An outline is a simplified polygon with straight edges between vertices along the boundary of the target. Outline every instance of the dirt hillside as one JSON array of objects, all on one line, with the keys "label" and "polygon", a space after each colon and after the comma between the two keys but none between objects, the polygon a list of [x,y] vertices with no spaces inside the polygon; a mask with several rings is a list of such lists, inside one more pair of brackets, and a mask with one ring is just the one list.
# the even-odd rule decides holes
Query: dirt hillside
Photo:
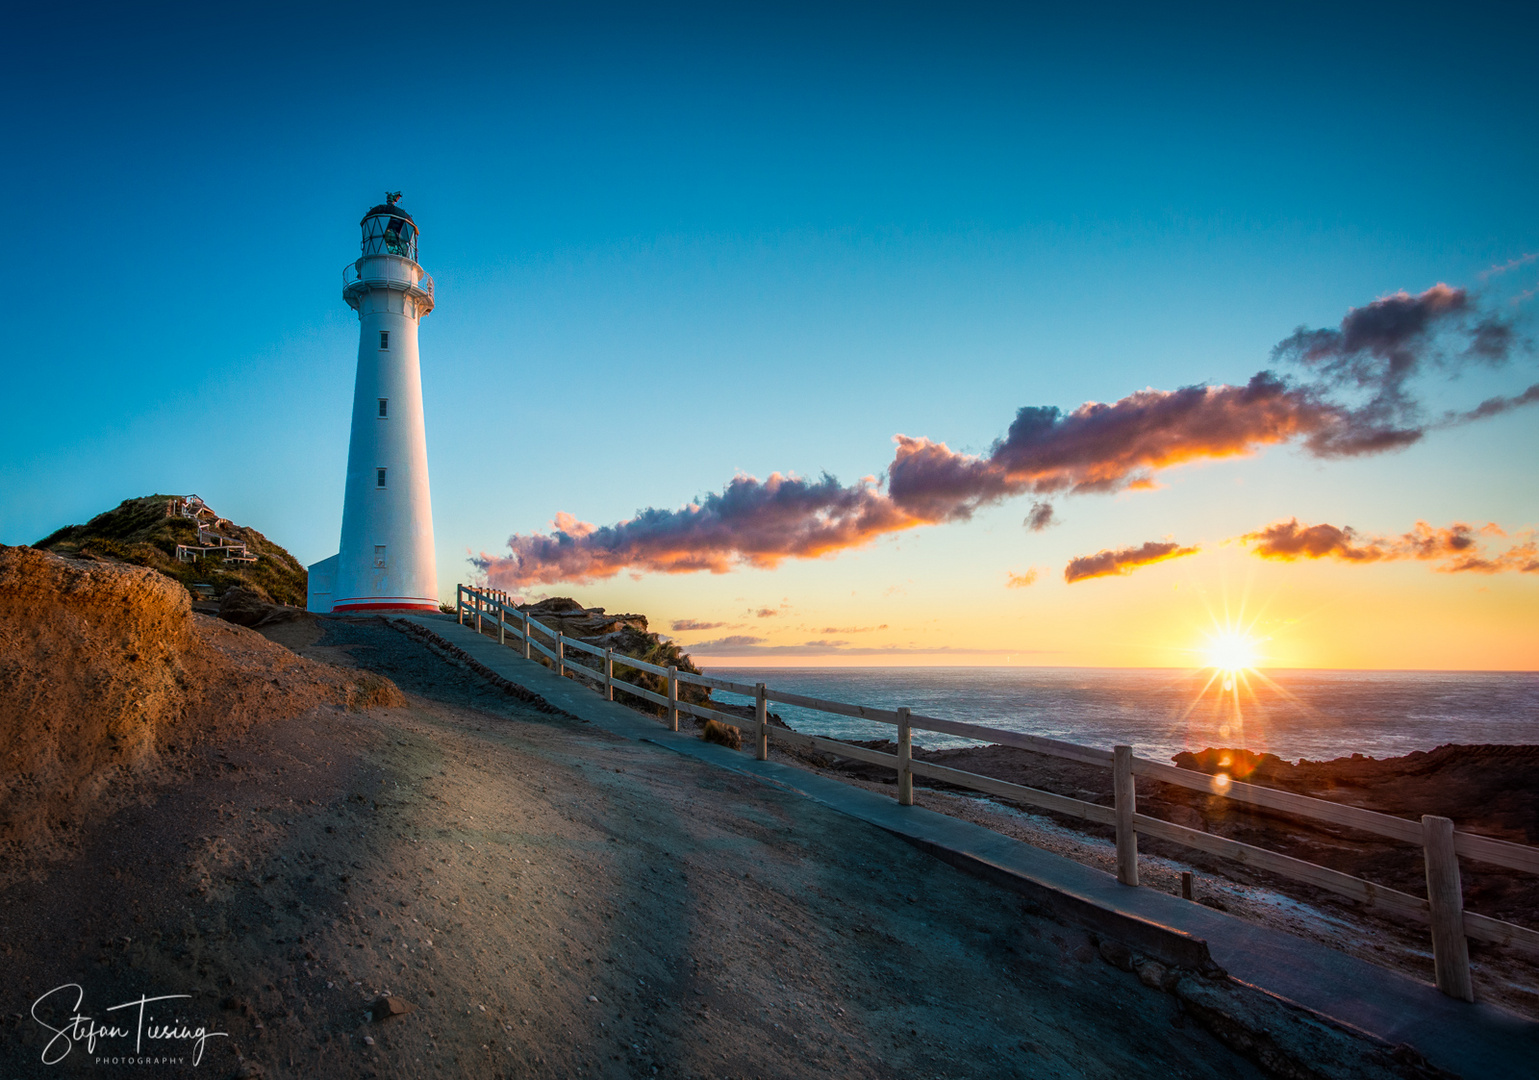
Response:
[{"label": "dirt hillside", "polygon": [[79,822],[95,804],[114,805],[127,795],[130,779],[175,773],[193,746],[240,733],[255,722],[293,716],[322,705],[359,706],[398,704],[400,693],[385,679],[305,660],[253,632],[192,611],[187,590],[155,570],[116,563],[70,559],[32,549],[0,546],[0,855],[21,849],[36,855],[68,844]]},{"label": "dirt hillside", "polygon": [[1232,1038],[1209,1029],[1209,1003],[1246,992],[1219,979],[1126,970],[1092,939],[1025,909],[1019,898],[954,870],[890,835],[772,785],[758,784],[654,744],[625,741],[476,677],[422,641],[377,619],[331,619],[276,627],[312,658],[369,669],[406,691],[405,708],[331,709],[258,723],[189,757],[189,773],[84,835],[78,854],[0,892],[0,1075],[102,1076],[82,1040],[55,1067],[39,1065],[52,1026],[62,1026],[75,997],[53,993],[62,984],[79,985],[88,1014],[147,993],[189,995],[180,1014],[217,1032],[200,1067],[136,1068],[136,1075],[289,1078],[803,1078],[859,1080],[1165,1076],[1260,1078],[1254,1046],[1294,1067],[1302,1044],[1311,1067],[1273,1075],[1363,1079],[1432,1075],[1307,1017],[1273,1016]]}]

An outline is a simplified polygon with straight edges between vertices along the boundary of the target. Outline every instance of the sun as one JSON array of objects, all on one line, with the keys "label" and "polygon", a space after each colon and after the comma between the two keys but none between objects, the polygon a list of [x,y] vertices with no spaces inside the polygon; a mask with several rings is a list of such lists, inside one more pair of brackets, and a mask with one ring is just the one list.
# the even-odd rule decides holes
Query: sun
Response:
[{"label": "sun", "polygon": [[1231,630],[1216,634],[1209,638],[1205,652],[1207,666],[1229,673],[1255,668],[1258,657],[1256,641],[1245,633]]}]

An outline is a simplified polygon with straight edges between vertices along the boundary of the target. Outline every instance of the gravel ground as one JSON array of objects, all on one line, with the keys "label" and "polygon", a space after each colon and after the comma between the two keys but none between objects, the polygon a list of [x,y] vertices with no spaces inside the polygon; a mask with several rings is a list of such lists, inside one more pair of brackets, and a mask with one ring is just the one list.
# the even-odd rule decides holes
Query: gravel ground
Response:
[{"label": "gravel ground", "polygon": [[[261,728],[200,760],[185,783],[93,830],[74,859],[47,865],[0,895],[6,983],[0,1075],[35,1075],[47,1033],[26,1014],[43,992],[79,982],[88,1012],[144,994],[189,994],[180,1016],[229,1034],[210,1039],[200,1075],[745,1077],[1258,1076],[1260,1072],[1181,1014],[1173,998],[1102,962],[1083,934],[1024,912],[1019,899],[957,872],[884,833],[788,794],[530,707],[447,664],[420,643],[373,621],[330,621],[319,644],[290,627],[291,644],[313,657],[360,664],[395,680],[409,706],[360,713],[328,708]],[[48,1075],[100,1073],[82,1041]],[[387,994],[407,1011],[380,1021],[365,1011]]]}]

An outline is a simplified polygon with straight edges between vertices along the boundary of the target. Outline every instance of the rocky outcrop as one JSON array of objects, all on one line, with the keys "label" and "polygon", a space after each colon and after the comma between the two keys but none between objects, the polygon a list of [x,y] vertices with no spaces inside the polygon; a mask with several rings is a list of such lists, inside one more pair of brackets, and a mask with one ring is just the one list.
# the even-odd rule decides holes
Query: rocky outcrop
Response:
[{"label": "rocky outcrop", "polygon": [[[637,614],[608,615],[602,607],[586,608],[570,597],[558,597],[518,606],[542,625],[562,634],[601,648],[613,649],[618,656],[627,656],[652,664],[698,674],[699,670],[677,645],[648,630],[647,617]],[[659,695],[666,692],[666,680],[659,675],[617,665],[616,677]],[[680,699],[688,703],[705,705],[710,702],[709,689],[681,682],[679,689]],[[620,690],[618,700],[638,710],[661,715],[662,707]],[[590,659],[574,652],[569,663],[594,665]]]},{"label": "rocky outcrop", "polygon": [[[1416,820],[1424,813],[1451,817],[1460,829],[1522,843],[1538,843],[1539,746],[1449,746],[1378,761],[1359,754],[1327,762],[1301,761],[1295,766],[1273,755],[1220,747],[1175,756],[1177,765],[1211,773],[1223,771],[1237,779]],[[1425,869],[1418,851],[1399,842],[1142,778],[1137,783],[1138,810],[1155,817],[1282,853],[1417,895],[1425,895]],[[947,750],[914,749],[915,758],[1107,806],[1113,805],[1110,770],[1009,747],[991,745]],[[1539,878],[1465,859],[1461,866],[1466,903],[1483,914],[1528,926],[1539,916]],[[1140,838],[1141,849],[1240,880],[1273,878],[1220,858],[1149,838]],[[880,783],[894,783],[894,771],[852,760],[828,759],[840,771]],[[1094,835],[1111,836],[1111,828],[1060,818],[1065,827]],[[893,742],[873,741],[858,744],[890,754],[897,751]],[[944,790],[944,782],[916,779],[916,783]]]},{"label": "rocky outcrop", "polygon": [[1376,759],[1359,754],[1329,761],[1301,760],[1295,765],[1272,754],[1256,754],[1242,749],[1210,748],[1197,753],[1180,753],[1173,759],[1178,766],[1211,774],[1222,772],[1238,779],[1411,818],[1430,813],[1452,818],[1463,827],[1476,827],[1483,833],[1519,843],[1539,845],[1539,802],[1532,793],[1539,790],[1539,745],[1457,745],[1451,744],[1394,758]]},{"label": "rocky outcrop", "polygon": [[228,589],[219,602],[218,616],[226,621],[253,628],[275,623],[315,618],[302,608],[272,603],[259,588],[238,586]]},{"label": "rocky outcrop", "polygon": [[[648,635],[648,621],[646,616],[638,614],[607,614],[603,607],[585,608],[572,598],[556,597],[520,606],[520,610],[526,612],[542,624],[571,637],[597,644],[600,639],[631,629],[643,635]],[[605,647],[614,647],[606,643]]]}]

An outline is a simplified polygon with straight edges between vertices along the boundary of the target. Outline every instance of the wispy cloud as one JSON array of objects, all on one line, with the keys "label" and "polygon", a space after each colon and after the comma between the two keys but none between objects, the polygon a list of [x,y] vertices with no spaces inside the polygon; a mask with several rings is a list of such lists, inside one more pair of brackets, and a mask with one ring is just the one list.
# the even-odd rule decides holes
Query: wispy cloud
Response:
[{"label": "wispy cloud", "polygon": [[1526,253],[1509,260],[1504,264],[1495,265],[1480,273],[1480,280],[1487,280],[1493,277],[1500,276],[1539,260],[1539,253]]},{"label": "wispy cloud", "polygon": [[1026,406],[986,454],[965,454],[929,438],[899,434],[884,480],[872,475],[847,486],[826,473],[815,481],[774,473],[766,481],[739,475],[723,488],[675,510],[645,508],[630,519],[603,528],[559,513],[549,533],[510,536],[505,554],[483,554],[472,560],[494,586],[513,589],[532,583],[586,582],[629,570],[636,573],[726,572],[736,566],[773,567],[784,559],[828,556],[916,526],[966,520],[982,507],[1022,495],[1039,496],[1024,524],[1037,531],[1053,522],[1053,509],[1041,496],[1111,492],[1154,486],[1158,473],[1177,466],[1254,454],[1268,447],[1294,443],[1321,459],[1399,450],[1419,440],[1429,428],[1469,423],[1539,401],[1539,386],[1428,422],[1411,380],[1429,367],[1455,373],[1468,366],[1499,366],[1521,348],[1510,322],[1479,307],[1465,290],[1439,284],[1415,296],[1402,291],[1349,310],[1337,328],[1300,329],[1275,347],[1272,359],[1294,373],[1258,372],[1243,385],[1197,385],[1171,390],[1143,389],[1110,403],[1089,402],[1067,413],[1055,406]]},{"label": "wispy cloud", "polygon": [[1006,588],[1024,588],[1033,585],[1039,578],[1039,568],[1033,567],[1022,573],[1007,572]]},{"label": "wispy cloud", "polygon": [[760,645],[767,639],[760,637],[748,635],[730,635],[722,638],[693,643],[683,647],[692,650],[719,651],[745,648]]},{"label": "wispy cloud", "polygon": [[1472,572],[1488,574],[1506,572],[1539,573],[1539,545],[1531,532],[1524,532],[1518,542],[1499,552],[1487,552],[1479,537],[1507,535],[1492,523],[1480,528],[1457,522],[1441,528],[1419,520],[1410,532],[1394,536],[1363,534],[1351,528],[1326,524],[1302,525],[1294,517],[1237,538],[1260,558],[1281,561],[1332,559],[1340,562],[1360,564],[1402,560],[1418,560],[1434,563],[1437,570],[1448,573]]},{"label": "wispy cloud", "polygon": [[1459,425],[1500,415],[1509,411],[1539,402],[1539,383],[1535,383],[1519,394],[1494,396],[1483,401],[1473,408],[1462,412],[1456,411],[1447,411],[1437,426],[1443,427]]},{"label": "wispy cloud", "polygon": [[730,625],[724,622],[705,622],[693,619],[678,619],[670,622],[670,630],[677,632],[696,632],[722,628]]},{"label": "wispy cloud", "polygon": [[847,634],[873,632],[888,629],[888,624],[882,624],[878,626],[870,626],[862,627],[858,626],[844,627],[824,627],[819,632],[826,634]]},{"label": "wispy cloud", "polygon": [[1072,584],[1079,581],[1108,576],[1124,576],[1142,567],[1197,553],[1200,549],[1195,546],[1184,547],[1174,542],[1151,542],[1132,548],[1101,551],[1094,555],[1075,558],[1065,567],[1064,576],[1066,583]]},{"label": "wispy cloud", "polygon": [[838,656],[859,657],[884,657],[937,656],[948,657],[1051,655],[1056,650],[998,649],[994,648],[974,649],[949,646],[854,646],[837,642],[814,641],[800,644],[776,645],[745,643],[730,645],[714,642],[687,646],[691,657],[736,658],[810,657]]}]

